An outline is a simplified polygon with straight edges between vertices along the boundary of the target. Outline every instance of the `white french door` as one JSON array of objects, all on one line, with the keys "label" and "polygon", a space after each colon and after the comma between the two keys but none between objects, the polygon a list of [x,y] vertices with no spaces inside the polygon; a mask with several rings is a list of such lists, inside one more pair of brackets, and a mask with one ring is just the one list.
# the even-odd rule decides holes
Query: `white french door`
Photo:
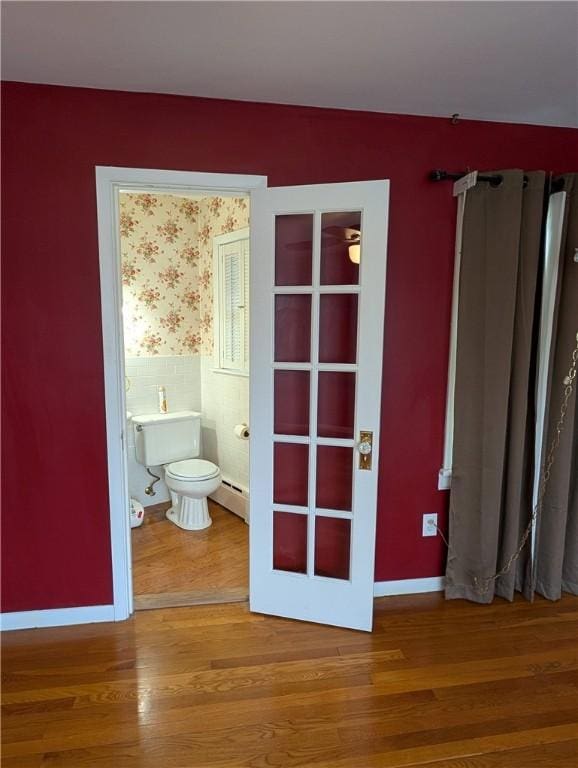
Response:
[{"label": "white french door", "polygon": [[375,539],[389,184],[388,180],[253,190],[251,205],[251,329],[250,606],[252,611],[365,630],[372,628]]}]

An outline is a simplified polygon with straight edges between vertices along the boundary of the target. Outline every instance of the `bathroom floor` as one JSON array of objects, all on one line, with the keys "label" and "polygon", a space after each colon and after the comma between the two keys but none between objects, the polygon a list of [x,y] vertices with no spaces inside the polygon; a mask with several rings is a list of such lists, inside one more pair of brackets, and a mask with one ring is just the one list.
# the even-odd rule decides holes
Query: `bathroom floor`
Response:
[{"label": "bathroom floor", "polygon": [[145,519],[142,526],[132,530],[132,550],[134,595],[135,609],[141,609],[218,602],[233,602],[248,599],[248,544],[249,528],[241,518],[209,499],[209,508],[213,523],[211,527],[202,531],[183,531],[166,519],[165,512],[170,503],[149,507],[145,512]]}]

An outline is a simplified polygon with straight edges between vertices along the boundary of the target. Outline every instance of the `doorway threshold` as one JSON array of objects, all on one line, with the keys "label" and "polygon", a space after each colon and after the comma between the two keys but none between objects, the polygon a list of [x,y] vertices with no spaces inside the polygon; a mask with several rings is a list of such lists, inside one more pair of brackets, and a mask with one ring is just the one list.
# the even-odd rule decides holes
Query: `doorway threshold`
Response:
[{"label": "doorway threshold", "polygon": [[134,596],[134,610],[149,610],[153,609],[182,607],[198,605],[231,603],[248,602],[249,593],[247,587],[226,587],[200,590],[193,590],[186,592],[154,594],[143,594]]}]

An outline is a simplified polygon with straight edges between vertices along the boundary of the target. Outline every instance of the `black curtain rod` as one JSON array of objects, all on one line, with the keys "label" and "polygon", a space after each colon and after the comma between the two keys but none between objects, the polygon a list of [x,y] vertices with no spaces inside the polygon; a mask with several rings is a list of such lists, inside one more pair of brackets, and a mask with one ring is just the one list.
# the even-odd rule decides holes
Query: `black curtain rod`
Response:
[{"label": "black curtain rod", "polygon": [[[435,169],[430,172],[429,177],[431,181],[445,181],[450,180],[455,181],[467,175],[469,172],[465,171],[455,172],[450,172],[439,169]],[[499,186],[502,182],[504,178],[500,175],[488,175],[478,174],[477,181],[488,182],[493,186]],[[524,176],[524,183],[527,183],[527,177]]]},{"label": "black curtain rod", "polygon": [[[455,181],[467,175],[469,172],[465,171],[455,172],[450,172],[439,169],[435,169],[430,172],[429,179],[436,182],[450,180]],[[492,175],[477,174],[477,181],[489,182],[491,186],[498,186],[503,182],[503,178],[500,174]],[[550,180],[550,192],[554,192],[562,190],[564,186],[564,180],[562,176],[558,178]],[[524,175],[523,180],[524,187],[528,184],[528,177]]]}]

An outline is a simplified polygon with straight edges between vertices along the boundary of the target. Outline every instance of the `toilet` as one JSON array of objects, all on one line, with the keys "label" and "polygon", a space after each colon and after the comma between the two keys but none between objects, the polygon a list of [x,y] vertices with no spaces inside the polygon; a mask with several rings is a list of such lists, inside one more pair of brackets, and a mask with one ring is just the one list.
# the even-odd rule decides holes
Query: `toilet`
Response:
[{"label": "toilet", "polygon": [[135,433],[136,460],[145,467],[163,466],[165,481],[171,495],[171,507],[166,513],[167,518],[180,528],[187,530],[202,530],[213,524],[208,510],[207,497],[218,489],[221,483],[221,473],[219,467],[212,462],[199,458],[201,414],[195,411],[179,411],[181,412],[148,414],[132,417]]}]

